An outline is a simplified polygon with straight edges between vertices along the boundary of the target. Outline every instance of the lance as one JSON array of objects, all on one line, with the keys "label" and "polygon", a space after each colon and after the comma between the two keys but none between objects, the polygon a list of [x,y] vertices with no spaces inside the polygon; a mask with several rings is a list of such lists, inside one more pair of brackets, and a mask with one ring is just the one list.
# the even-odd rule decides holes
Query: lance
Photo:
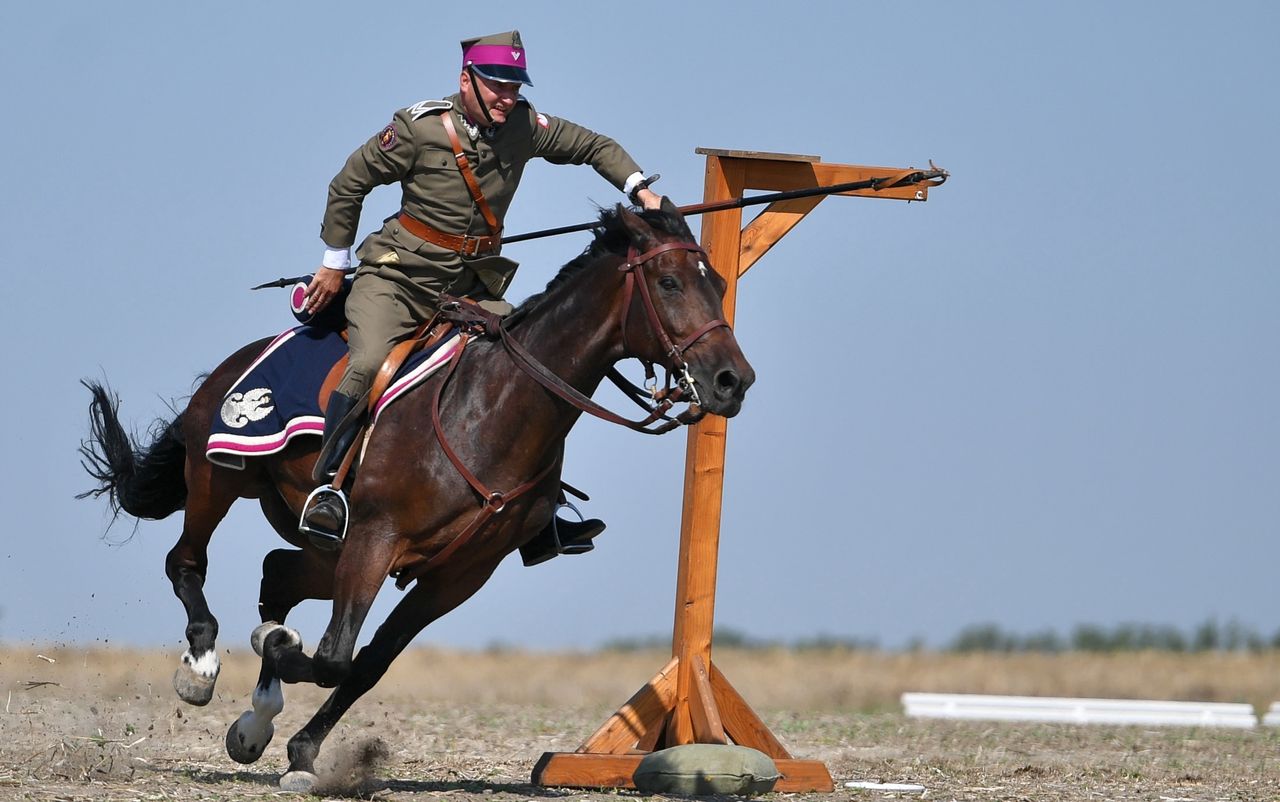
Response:
[{"label": "lance", "polygon": [[[864,190],[876,191],[909,185],[939,186],[950,176],[946,170],[936,167],[931,161],[929,170],[908,170],[890,175],[831,185],[825,185],[703,203],[678,207],[678,211],[686,217],[789,200]],[[503,245],[592,229],[601,225],[597,220],[589,222],[503,237],[501,241]],[[253,287],[254,290],[272,287],[285,287],[306,279],[307,275],[288,278],[282,278]]]},{"label": "lance", "polygon": [[[937,167],[930,162],[931,170],[909,170],[890,175],[832,185],[815,186],[801,189],[728,199],[678,207],[678,211],[685,217],[788,200],[841,193],[860,190],[880,190],[907,185],[925,184],[929,186],[938,186],[950,176],[947,171]],[[502,245],[591,229],[599,226],[599,220],[585,223],[531,232],[502,238]]]}]

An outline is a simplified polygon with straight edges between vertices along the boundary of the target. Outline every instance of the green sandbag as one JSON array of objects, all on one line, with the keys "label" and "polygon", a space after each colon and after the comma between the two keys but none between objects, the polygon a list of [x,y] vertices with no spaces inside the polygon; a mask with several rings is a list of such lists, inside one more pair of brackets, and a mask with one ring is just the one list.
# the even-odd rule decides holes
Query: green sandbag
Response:
[{"label": "green sandbag", "polygon": [[776,766],[768,756],[758,750],[738,745],[690,744],[677,746],[651,753],[642,759],[633,776],[633,782],[638,790],[647,793],[692,795],[753,795],[771,791],[780,776]]}]

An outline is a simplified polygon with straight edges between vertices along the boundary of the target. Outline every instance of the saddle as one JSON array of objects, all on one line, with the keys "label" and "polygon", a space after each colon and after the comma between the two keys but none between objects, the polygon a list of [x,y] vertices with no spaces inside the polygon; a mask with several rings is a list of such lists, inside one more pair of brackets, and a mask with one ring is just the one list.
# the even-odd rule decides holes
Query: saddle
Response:
[{"label": "saddle", "polygon": [[[413,354],[434,349],[447,337],[461,327],[464,335],[453,359],[459,359],[468,341],[476,336],[497,337],[502,317],[467,299],[441,294],[441,308],[431,319],[420,325],[411,337],[394,346],[375,377],[370,389],[367,402],[362,412],[363,420],[344,456],[331,485],[335,489],[342,487],[350,475],[357,455],[370,435],[384,395],[403,365]],[[321,387],[318,400],[322,412],[327,410],[330,395],[339,382],[349,361],[349,355],[344,354],[329,371]]]}]

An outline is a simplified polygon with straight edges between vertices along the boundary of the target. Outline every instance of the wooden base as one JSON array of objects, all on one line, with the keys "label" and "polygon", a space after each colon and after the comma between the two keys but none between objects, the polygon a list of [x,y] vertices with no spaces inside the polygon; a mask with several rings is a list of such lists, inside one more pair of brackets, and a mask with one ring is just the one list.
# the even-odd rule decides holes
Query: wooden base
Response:
[{"label": "wooden base", "polygon": [[[794,759],[713,663],[708,667],[699,654],[691,656],[691,686],[685,699],[677,693],[679,658],[674,658],[607,720],[575,753],[545,753],[532,771],[533,785],[584,788],[634,788],[632,777],[642,758],[650,752],[684,743],[733,743],[762,751],[772,759],[782,776],[775,788],[785,792],[831,792],[835,787],[826,766],[819,761]],[[676,724],[681,717],[687,718],[692,737],[686,740],[679,735],[683,728]]]},{"label": "wooden base", "polygon": [[[634,788],[633,776],[644,754],[610,755],[548,752],[544,754],[533,770],[532,781],[534,785],[574,788]],[[780,792],[829,792],[833,790],[833,782],[825,765],[821,761],[788,759],[775,759],[774,762],[782,776],[773,789]]]}]

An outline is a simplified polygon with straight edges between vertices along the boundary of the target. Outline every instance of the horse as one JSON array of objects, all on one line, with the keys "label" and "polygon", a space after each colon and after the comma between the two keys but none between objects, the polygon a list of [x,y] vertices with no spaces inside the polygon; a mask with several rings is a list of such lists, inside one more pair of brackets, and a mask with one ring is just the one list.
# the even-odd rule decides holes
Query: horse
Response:
[{"label": "horse", "polygon": [[[348,535],[341,552],[319,550],[298,532],[298,519],[311,489],[319,438],[296,437],[278,453],[250,458],[242,471],[214,464],[204,456],[211,424],[232,385],[270,340],[245,345],[207,375],[180,412],[154,429],[145,449],[130,439],[118,420],[118,399],[101,383],[84,382],[92,393],[89,439],[82,443],[83,465],[98,484],[84,495],[107,496],[115,514],[158,520],[183,510],[182,533],[164,562],[166,573],[187,614],[187,648],[173,679],[176,692],[186,703],[207,704],[220,666],[214,646],[219,627],[202,594],[212,533],[237,499],[256,498],[270,526],[294,548],[273,549],[263,560],[259,607],[262,622],[250,638],[263,663],[252,706],[227,732],[227,753],[242,764],[258,760],[273,734],[271,718],[284,707],[279,683],[308,682],[334,690],[308,723],[287,741],[288,767],[280,787],[305,791],[315,783],[314,762],[329,731],[425,626],[457,607],[484,585],[501,561],[542,529],[556,511],[564,440],[583,410],[601,414],[589,397],[618,361],[630,357],[667,368],[671,401],[686,391],[693,399],[682,423],[710,414],[736,416],[755,377],[723,315],[724,280],[712,269],[676,207],[666,200],[660,210],[602,209],[590,245],[501,323],[489,319],[491,338],[475,337],[451,366],[382,410],[362,453],[350,494]],[[304,653],[300,634],[283,624],[292,608],[305,599],[332,600],[332,616],[312,656]],[[375,596],[389,576],[406,592],[366,645],[354,656],[356,641]]]}]

